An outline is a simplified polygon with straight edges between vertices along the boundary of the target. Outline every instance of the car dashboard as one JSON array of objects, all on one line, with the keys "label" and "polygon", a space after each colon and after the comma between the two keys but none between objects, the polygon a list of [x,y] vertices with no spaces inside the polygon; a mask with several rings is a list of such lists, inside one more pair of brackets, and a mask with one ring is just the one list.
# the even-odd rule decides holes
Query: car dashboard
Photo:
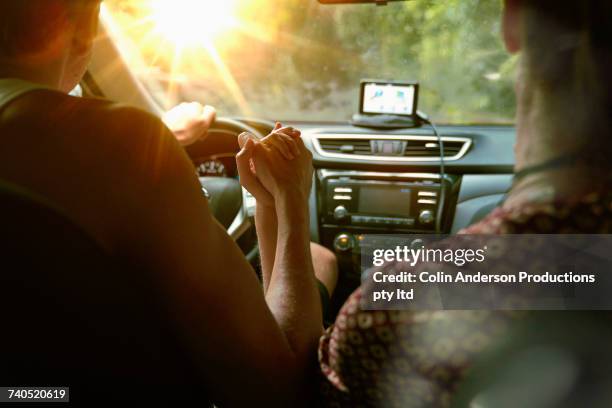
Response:
[{"label": "car dashboard", "polygon": [[[395,230],[394,221],[404,221],[411,223],[400,230],[423,233],[454,233],[467,226],[492,204],[498,204],[511,186],[514,163],[513,149],[515,141],[515,129],[510,126],[440,126],[438,129],[443,141],[445,176],[445,196],[442,203],[438,202],[440,185],[440,147],[431,127],[426,127],[404,130],[384,131],[348,126],[333,126],[315,127],[295,122],[293,125],[302,129],[305,142],[313,154],[313,163],[316,171],[313,197],[312,218],[318,221],[317,229],[313,224],[312,234],[314,238],[320,237],[323,227],[328,224],[355,227],[365,224],[372,225],[377,224],[364,222],[358,217],[369,216],[387,216],[394,219],[375,229],[386,232]],[[376,214],[368,214],[367,205],[364,212],[352,200],[360,200],[346,184],[357,183],[357,190],[361,190],[363,185],[374,182],[382,188],[386,183],[390,193],[394,191],[393,184],[414,191],[410,199],[414,208],[406,208],[399,214],[394,214],[392,199],[388,201],[388,211],[382,206],[373,209]],[[438,220],[428,217],[418,220],[425,210],[436,213],[439,203],[444,208],[440,232],[432,228]],[[342,222],[334,224],[334,212],[338,206],[348,202],[348,214],[337,213],[335,219]],[[340,194],[330,194],[330,183],[339,185],[332,191]],[[385,191],[381,189],[380,200],[385,201]]]},{"label": "car dashboard", "polygon": [[[378,130],[342,124],[315,124],[308,122],[289,122],[285,124],[300,129],[306,146],[312,151],[314,168],[313,187],[309,203],[311,240],[320,243],[335,253],[339,262],[340,276],[337,297],[339,306],[359,284],[361,278],[359,245],[364,236],[372,234],[453,234],[481,219],[501,203],[511,186],[514,163],[513,149],[515,141],[515,129],[511,126],[439,126],[438,130],[442,138],[444,155],[444,178],[441,174],[439,140],[430,126],[397,130]],[[234,156],[237,150],[235,145],[234,151],[221,153],[213,148],[214,153],[207,156],[201,151],[190,153],[201,176],[215,175],[236,178]],[[270,133],[272,125],[266,121],[244,121],[264,134]]]},{"label": "car dashboard", "polygon": [[338,259],[340,274],[337,297],[339,306],[361,282],[361,256],[359,248],[364,236],[370,234],[453,234],[481,219],[501,203],[511,186],[514,163],[513,149],[515,141],[515,129],[510,126],[438,126],[444,150],[444,178],[441,174],[439,141],[431,127],[384,131],[345,125],[312,126],[300,123],[291,123],[303,131],[304,141],[312,152],[315,172],[310,203],[312,239],[333,250]]}]

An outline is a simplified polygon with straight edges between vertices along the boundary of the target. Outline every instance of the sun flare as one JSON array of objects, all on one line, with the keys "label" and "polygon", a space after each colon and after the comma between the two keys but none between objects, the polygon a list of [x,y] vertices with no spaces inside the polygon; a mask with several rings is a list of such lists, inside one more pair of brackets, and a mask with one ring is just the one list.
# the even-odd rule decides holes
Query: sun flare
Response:
[{"label": "sun flare", "polygon": [[235,16],[237,5],[237,0],[149,0],[150,16],[156,32],[179,47],[195,46],[211,42],[218,36],[234,28],[238,24]]},{"label": "sun flare", "polygon": [[167,105],[175,104],[190,97],[193,92],[185,87],[187,72],[198,72],[192,78],[192,87],[207,87],[216,80],[216,92],[222,92],[222,86],[244,116],[252,116],[253,111],[235,74],[238,69],[232,60],[237,44],[244,44],[247,37],[256,45],[271,41],[267,31],[251,23],[252,16],[262,12],[262,5],[268,4],[266,0],[107,0],[102,4],[101,18],[107,34],[120,46],[120,51],[137,76],[147,76],[150,90]]}]

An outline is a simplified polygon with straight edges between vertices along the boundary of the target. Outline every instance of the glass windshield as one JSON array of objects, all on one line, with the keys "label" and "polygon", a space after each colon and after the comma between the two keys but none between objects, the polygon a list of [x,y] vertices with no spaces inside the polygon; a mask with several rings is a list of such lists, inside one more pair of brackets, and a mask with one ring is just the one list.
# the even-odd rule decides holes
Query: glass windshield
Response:
[{"label": "glass windshield", "polygon": [[345,121],[359,110],[359,83],[361,79],[388,79],[420,82],[419,108],[440,123],[511,123],[514,117],[513,76],[515,61],[504,49],[500,35],[501,0],[466,0],[393,2],[384,7],[367,4],[345,5],[321,5],[315,0],[106,0],[102,13],[114,38],[134,72],[161,105],[167,109],[182,101],[196,101],[215,106],[221,116],[248,116],[276,120]]}]

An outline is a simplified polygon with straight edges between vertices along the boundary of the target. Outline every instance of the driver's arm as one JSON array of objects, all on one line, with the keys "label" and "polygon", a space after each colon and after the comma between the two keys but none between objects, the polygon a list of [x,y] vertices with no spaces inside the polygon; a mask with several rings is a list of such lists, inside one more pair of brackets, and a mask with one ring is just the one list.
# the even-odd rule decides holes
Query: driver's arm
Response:
[{"label": "driver's arm", "polygon": [[182,103],[162,114],[162,120],[166,126],[170,129],[180,144],[184,147],[190,146],[198,141],[206,138],[208,134],[208,130],[216,118],[216,110],[211,106],[207,105],[203,105],[197,102]]},{"label": "driver's arm", "polygon": [[[216,118],[216,112],[214,108],[208,105],[204,106],[196,102],[182,103],[171,109],[162,116],[163,121],[183,147],[187,147],[206,138],[210,127]],[[265,294],[268,288],[275,259],[277,236],[277,217],[276,210],[271,198],[267,202],[259,197],[256,209],[255,220],[259,241],[263,289]],[[328,295],[331,295],[334,291],[338,276],[336,260],[332,253],[319,245],[311,243],[311,251],[315,251],[317,256],[313,258],[315,274],[327,289]],[[273,131],[286,130],[288,137],[299,137],[301,132],[282,127],[281,123],[277,123]],[[280,145],[284,155],[291,154],[290,148],[285,145]]]},{"label": "driver's arm", "polygon": [[[109,123],[116,124],[107,134],[120,134],[113,171],[117,177],[115,188],[121,190],[123,219],[118,221],[115,232],[117,251],[134,260],[156,275],[170,309],[176,318],[192,348],[193,355],[202,368],[207,387],[217,402],[226,405],[275,405],[288,406],[297,401],[304,401],[306,378],[312,363],[316,362],[316,346],[322,331],[321,314],[308,251],[308,214],[303,195],[285,194],[276,198],[277,210],[284,225],[279,232],[274,278],[270,284],[271,296],[267,304],[255,274],[239,249],[211,215],[190,161],[181,147],[159,120],[139,111],[123,109]],[[263,164],[267,153],[263,152]]]}]

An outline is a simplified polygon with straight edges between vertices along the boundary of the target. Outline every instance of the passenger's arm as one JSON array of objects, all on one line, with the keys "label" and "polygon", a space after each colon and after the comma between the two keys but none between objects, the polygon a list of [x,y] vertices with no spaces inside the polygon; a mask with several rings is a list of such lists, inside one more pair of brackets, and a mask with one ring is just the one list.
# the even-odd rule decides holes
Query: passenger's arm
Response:
[{"label": "passenger's arm", "polygon": [[267,293],[271,280],[277,248],[277,237],[278,225],[276,208],[273,206],[258,204],[256,208],[255,221],[258,239],[261,263],[262,279],[264,294]]},{"label": "passenger's arm", "polygon": [[277,150],[262,142],[255,146],[254,161],[256,173],[262,184],[274,197],[278,223],[278,232],[275,259],[271,280],[266,295],[266,299],[274,315],[293,346],[305,352],[317,346],[316,342],[312,344],[312,339],[318,339],[322,331],[322,319],[313,320],[307,317],[317,313],[321,315],[320,298],[313,269],[310,249],[308,200],[312,181],[312,156],[298,136],[294,141],[298,149],[295,159],[291,161],[285,160]]},{"label": "passenger's arm", "polygon": [[271,296],[267,304],[255,275],[240,250],[211,215],[190,161],[168,130],[159,121],[144,114],[127,111],[107,122],[115,125],[107,134],[121,134],[113,151],[115,159],[109,169],[115,176],[109,189],[116,192],[122,218],[116,225],[117,250],[155,274],[168,305],[192,348],[194,358],[199,364],[206,382],[205,386],[222,406],[247,405],[289,406],[299,401],[305,401],[307,378],[312,361],[316,361],[316,345],[321,332],[321,315],[308,252],[306,213],[299,201],[305,197],[282,196],[277,201],[284,225],[276,257],[280,262],[274,272],[278,277],[270,282]]},{"label": "passenger's arm", "polygon": [[310,319],[315,314],[322,317],[322,306],[313,268],[310,246],[308,205],[300,199],[288,194],[277,199],[278,233],[276,256],[272,275],[266,295],[266,300],[281,328],[285,333],[298,354],[306,357],[310,355],[309,350],[316,349],[319,338],[323,330],[322,319]]},{"label": "passenger's arm", "polygon": [[[237,156],[237,164],[242,185],[254,196],[257,202],[255,220],[259,246],[264,294],[268,290],[274,265],[277,246],[278,221],[274,199],[257,178],[253,165],[253,156],[255,148],[255,137],[244,132],[238,139],[242,150]],[[276,123],[272,133],[278,137],[268,137],[263,141],[256,142],[269,143],[288,159],[292,159],[299,154],[295,139],[300,137],[300,132],[292,128],[283,128],[282,123]],[[253,141],[248,142],[249,138]]]}]

